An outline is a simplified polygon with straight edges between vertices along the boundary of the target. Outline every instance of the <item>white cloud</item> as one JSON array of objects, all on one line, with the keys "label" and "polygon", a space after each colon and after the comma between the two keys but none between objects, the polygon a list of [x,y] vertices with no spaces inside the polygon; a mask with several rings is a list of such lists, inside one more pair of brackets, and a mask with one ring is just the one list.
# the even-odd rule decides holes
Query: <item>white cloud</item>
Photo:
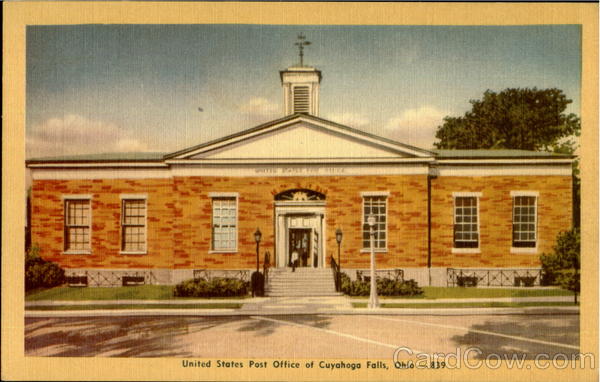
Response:
[{"label": "white cloud", "polygon": [[35,157],[110,152],[125,152],[150,151],[146,143],[132,136],[124,129],[112,123],[91,120],[79,115],[70,114],[60,118],[51,118],[39,124],[34,125],[27,136],[26,143],[27,157]]},{"label": "white cloud", "polygon": [[358,128],[366,127],[370,123],[369,119],[362,114],[356,113],[332,113],[327,115],[326,119],[330,120],[337,123],[349,126],[349,127]]},{"label": "white cloud", "polygon": [[395,139],[408,144],[427,149],[432,147],[435,140],[435,133],[438,126],[442,124],[444,116],[447,114],[431,106],[421,106],[423,107],[404,110],[400,115],[389,119],[384,128],[388,130]]},{"label": "white cloud", "polygon": [[265,98],[261,97],[254,97],[242,104],[239,108],[242,113],[258,116],[264,116],[268,117],[271,116],[279,111],[279,106]]}]

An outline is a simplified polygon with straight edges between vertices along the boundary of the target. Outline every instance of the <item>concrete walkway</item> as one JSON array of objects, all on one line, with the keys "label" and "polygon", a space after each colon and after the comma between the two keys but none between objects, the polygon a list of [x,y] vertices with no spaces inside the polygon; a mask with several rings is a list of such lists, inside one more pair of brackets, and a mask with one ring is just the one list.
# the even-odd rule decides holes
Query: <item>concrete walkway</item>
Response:
[{"label": "concrete walkway", "polygon": [[[103,301],[44,301],[26,302],[26,308],[35,306],[122,305],[151,304],[163,304],[167,305],[225,303],[240,303],[244,305],[239,309],[137,309],[133,308],[117,309],[71,310],[38,311],[25,309],[25,317],[81,317],[104,316],[234,316],[261,315],[303,315],[307,314],[350,315],[477,315],[504,314],[579,314],[579,306],[488,308],[382,308],[377,309],[353,308],[352,302],[367,302],[367,299],[348,298],[344,295],[334,297],[270,297],[246,299],[197,299],[175,300],[133,300]],[[481,302],[572,302],[572,296],[547,296],[541,297],[470,299],[438,299],[434,300],[416,299],[380,299],[380,303],[458,303]]]},{"label": "concrete walkway", "polygon": [[[342,296],[326,297],[260,297],[241,299],[215,299],[211,298],[199,299],[190,299],[186,298],[167,300],[86,300],[82,301],[68,300],[51,300],[29,301],[24,302],[26,307],[34,306],[85,305],[125,305],[148,304],[173,305],[219,303],[237,303],[244,304],[245,309],[267,309],[299,307],[315,308],[324,307],[351,307],[351,303],[368,302],[368,298]],[[492,298],[467,298],[429,299],[407,298],[380,298],[380,303],[411,304],[454,303],[506,302],[573,302],[573,296],[540,296],[538,297],[514,297]]]},{"label": "concrete walkway", "polygon": [[77,300],[51,300],[29,301],[25,301],[25,307],[36,306],[62,306],[67,305],[71,306],[82,305],[128,305],[145,304],[170,305],[195,304],[218,303],[239,303],[244,304],[252,301],[261,302],[269,300],[269,297],[256,297],[258,298],[236,299],[212,299],[207,298],[203,299],[189,299],[187,298],[163,300],[147,300],[143,299],[139,300]]},{"label": "concrete walkway", "polygon": [[[407,298],[401,299],[379,299],[380,303],[409,304],[421,304],[444,303],[467,303],[502,302],[510,303],[517,302],[574,302],[574,296],[539,296],[537,297],[511,297],[489,298],[454,298],[432,299],[411,299]],[[351,298],[351,302],[367,302],[369,299],[361,298]],[[578,302],[580,298],[578,295]]]},{"label": "concrete walkway", "polygon": [[351,303],[351,300],[343,296],[336,296],[334,297],[272,297],[262,301],[252,301],[244,304],[240,310],[246,312],[269,312],[269,314],[287,314],[291,311],[298,312],[303,312],[300,314],[315,314],[325,312],[341,312],[354,310]]}]

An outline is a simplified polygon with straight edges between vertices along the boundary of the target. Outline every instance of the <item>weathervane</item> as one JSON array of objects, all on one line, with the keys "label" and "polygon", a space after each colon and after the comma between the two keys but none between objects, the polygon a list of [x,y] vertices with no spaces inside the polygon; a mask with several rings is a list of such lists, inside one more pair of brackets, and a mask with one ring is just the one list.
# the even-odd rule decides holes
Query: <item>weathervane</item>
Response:
[{"label": "weathervane", "polygon": [[301,32],[297,37],[299,41],[295,43],[296,47],[297,45],[299,49],[300,62],[300,66],[303,66],[303,52],[304,46],[310,45],[312,43],[309,41],[305,41],[306,38]]}]

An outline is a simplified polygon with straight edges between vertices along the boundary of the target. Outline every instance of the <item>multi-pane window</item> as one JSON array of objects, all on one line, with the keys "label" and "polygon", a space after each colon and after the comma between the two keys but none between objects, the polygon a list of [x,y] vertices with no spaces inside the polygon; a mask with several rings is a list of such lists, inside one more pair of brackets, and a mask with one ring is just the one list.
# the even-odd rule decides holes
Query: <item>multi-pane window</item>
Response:
[{"label": "multi-pane window", "polygon": [[146,252],[146,199],[122,199],[122,231],[121,250],[124,252]]},{"label": "multi-pane window", "polygon": [[375,223],[374,227],[375,231],[374,240],[374,249],[387,249],[387,196],[383,195],[368,195],[370,196],[363,195],[363,248],[367,249],[370,248],[370,227],[368,224],[368,216],[375,216]]},{"label": "multi-pane window", "polygon": [[474,196],[456,196],[454,200],[454,248],[479,248],[478,212],[478,198]]},{"label": "multi-pane window", "polygon": [[536,196],[513,196],[513,247],[536,247],[536,229],[537,221],[536,200]]},{"label": "multi-pane window", "polygon": [[213,197],[212,202],[212,250],[222,250],[231,251],[236,250],[237,238],[237,203],[235,197]]},{"label": "multi-pane window", "polygon": [[91,224],[90,211],[90,199],[69,199],[65,201],[65,222],[64,231],[65,237],[64,246],[65,251],[90,251],[90,228]]}]

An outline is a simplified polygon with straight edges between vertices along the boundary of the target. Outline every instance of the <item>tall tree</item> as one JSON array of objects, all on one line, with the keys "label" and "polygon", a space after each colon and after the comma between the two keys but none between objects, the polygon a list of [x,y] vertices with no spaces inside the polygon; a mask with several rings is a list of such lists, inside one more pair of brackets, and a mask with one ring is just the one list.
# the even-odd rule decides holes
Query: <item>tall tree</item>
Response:
[{"label": "tall tree", "polygon": [[560,89],[514,88],[509,88],[497,93],[488,89],[481,100],[471,100],[472,108],[461,117],[445,117],[442,125],[437,128],[436,137],[439,141],[435,143],[437,149],[495,149],[553,150],[557,145],[562,144],[561,140],[580,133],[580,119],[574,114],[565,114],[566,106],[572,102]]},{"label": "tall tree", "polygon": [[[565,154],[574,154],[578,146],[575,138],[580,135],[581,128],[580,119],[574,114],[565,114],[566,107],[572,102],[559,88],[539,89],[535,88],[509,88],[497,93],[488,89],[481,100],[471,100],[472,108],[462,116],[458,117],[447,116],[437,130],[436,137],[439,141],[433,144],[439,149],[508,149],[541,150]],[[580,192],[579,163],[578,159],[573,162],[573,223],[576,228],[580,226]]]}]

